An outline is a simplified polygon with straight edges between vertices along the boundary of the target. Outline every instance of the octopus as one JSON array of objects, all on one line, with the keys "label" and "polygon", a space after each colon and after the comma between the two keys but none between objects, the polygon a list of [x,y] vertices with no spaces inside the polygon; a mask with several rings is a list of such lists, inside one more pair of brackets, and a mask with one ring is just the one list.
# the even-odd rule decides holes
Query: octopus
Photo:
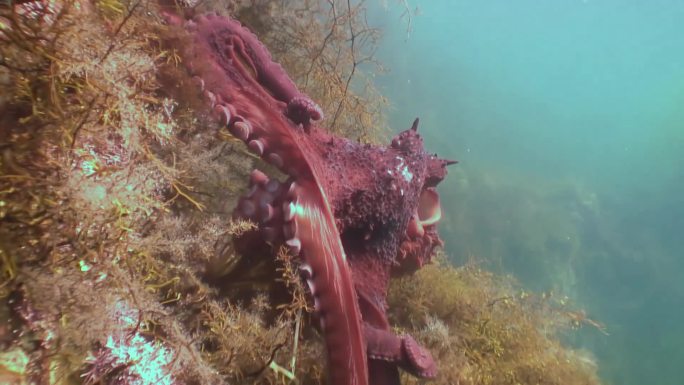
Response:
[{"label": "octopus", "polygon": [[435,187],[447,176],[447,166],[456,162],[439,158],[425,151],[416,119],[410,128],[396,135],[388,146],[362,144],[330,133],[319,125],[324,118],[322,109],[298,88],[255,35],[235,20],[215,14],[200,15],[188,19],[167,13],[167,20],[189,37],[189,43],[180,47],[180,54],[204,104],[214,118],[259,157],[281,171],[288,178],[282,181],[256,169],[251,173],[248,192],[240,198],[232,216],[257,223],[258,227],[235,240],[236,249],[246,255],[277,249],[284,244],[299,261],[299,270],[309,289],[326,348],[329,384],[334,385],[395,385],[400,383],[399,368],[421,378],[435,378],[438,368],[430,352],[409,335],[398,335],[392,332],[387,315],[386,295],[391,277],[412,273],[429,262],[434,248],[443,244],[437,232],[437,225],[441,218],[440,199]]}]

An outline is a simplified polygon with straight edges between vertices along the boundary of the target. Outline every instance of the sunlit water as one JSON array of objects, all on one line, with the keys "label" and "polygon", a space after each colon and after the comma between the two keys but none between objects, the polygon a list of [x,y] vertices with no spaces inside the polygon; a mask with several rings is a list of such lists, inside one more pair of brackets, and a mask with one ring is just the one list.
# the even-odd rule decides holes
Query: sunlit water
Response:
[{"label": "sunlit water", "polygon": [[371,21],[385,31],[378,57],[392,70],[376,80],[393,104],[391,123],[396,131],[409,127],[414,117],[419,115],[427,149],[460,161],[440,188],[446,218],[440,230],[453,260],[461,264],[473,256],[488,263],[490,268],[515,274],[526,287],[569,296],[593,318],[607,325],[609,336],[586,326],[572,343],[595,351],[602,376],[608,383],[626,385],[684,385],[684,186],[684,1],[646,0],[408,0],[408,4],[421,12],[412,18],[409,36],[397,2],[388,1],[389,11],[373,10]]}]

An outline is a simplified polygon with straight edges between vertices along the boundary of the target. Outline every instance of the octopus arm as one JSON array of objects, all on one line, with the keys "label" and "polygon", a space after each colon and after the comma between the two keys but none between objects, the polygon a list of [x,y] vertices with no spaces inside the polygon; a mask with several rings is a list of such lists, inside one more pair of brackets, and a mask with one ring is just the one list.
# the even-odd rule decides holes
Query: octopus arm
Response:
[{"label": "octopus arm", "polygon": [[301,190],[297,194],[300,200],[301,211],[294,219],[297,225],[297,237],[301,242],[301,253],[304,263],[310,266],[311,275],[307,279],[312,290],[316,307],[325,337],[329,360],[328,365],[331,384],[347,384],[364,385],[368,384],[368,372],[366,352],[366,344],[364,339],[360,313],[350,271],[333,217],[322,189],[315,183],[308,182],[301,186]]}]

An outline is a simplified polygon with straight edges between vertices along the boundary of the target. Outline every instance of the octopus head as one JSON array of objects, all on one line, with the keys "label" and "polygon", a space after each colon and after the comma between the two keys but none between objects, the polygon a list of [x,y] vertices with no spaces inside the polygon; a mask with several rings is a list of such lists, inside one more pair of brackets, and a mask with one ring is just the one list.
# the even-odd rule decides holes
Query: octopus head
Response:
[{"label": "octopus head", "polygon": [[404,153],[423,154],[422,161],[424,168],[422,183],[415,208],[409,220],[399,248],[393,273],[399,275],[412,273],[430,261],[434,248],[444,245],[437,232],[437,224],[441,221],[442,213],[439,195],[436,190],[436,186],[444,179],[447,173],[447,166],[458,162],[439,158],[435,155],[426,154],[423,149],[423,141],[417,133],[419,120],[417,118],[411,128],[399,134],[392,140],[391,147]]}]

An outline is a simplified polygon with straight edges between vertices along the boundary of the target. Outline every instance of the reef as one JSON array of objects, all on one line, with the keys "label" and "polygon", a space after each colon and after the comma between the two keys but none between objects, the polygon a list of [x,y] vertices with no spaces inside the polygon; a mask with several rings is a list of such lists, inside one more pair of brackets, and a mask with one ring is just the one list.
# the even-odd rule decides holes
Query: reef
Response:
[{"label": "reef", "polygon": [[[501,306],[501,290],[483,293],[497,283],[429,264],[441,244],[436,227],[442,212],[436,186],[445,176],[448,162],[424,151],[416,122],[385,145],[362,143],[333,134],[344,131],[362,139],[374,104],[335,72],[359,75],[357,52],[340,50],[349,40],[340,25],[358,38],[362,7],[333,6],[332,12],[301,14],[307,8],[275,1],[249,5],[203,4],[184,10],[154,2],[108,0],[50,3],[45,7],[1,6],[0,94],[0,261],[1,273],[0,382],[12,384],[205,384],[209,383],[396,384],[432,379],[435,383],[483,383],[472,373],[499,373],[496,362],[515,362],[515,351],[527,354],[519,366],[535,367],[533,378],[508,369],[495,383],[575,384],[578,377],[592,384],[591,369],[561,364],[574,359],[540,331],[548,324],[531,322],[523,297]],[[316,23],[330,28],[330,34],[313,34],[285,50],[293,40],[277,45],[273,37],[300,36],[303,30],[316,31]],[[255,27],[256,36],[234,19],[207,12],[217,8]],[[531,351],[552,351],[560,361],[530,359]],[[299,57],[307,40],[327,43]],[[533,349],[517,349],[512,340],[529,340],[534,337]],[[463,303],[479,304],[475,315],[461,314]],[[536,370],[538,364],[547,368],[562,367],[563,376]],[[314,72],[330,77],[313,85]],[[269,51],[279,56],[287,71],[273,60]],[[295,25],[275,32],[272,25]],[[332,72],[327,66],[332,62],[343,64]],[[444,294],[442,303],[430,295]]]}]

